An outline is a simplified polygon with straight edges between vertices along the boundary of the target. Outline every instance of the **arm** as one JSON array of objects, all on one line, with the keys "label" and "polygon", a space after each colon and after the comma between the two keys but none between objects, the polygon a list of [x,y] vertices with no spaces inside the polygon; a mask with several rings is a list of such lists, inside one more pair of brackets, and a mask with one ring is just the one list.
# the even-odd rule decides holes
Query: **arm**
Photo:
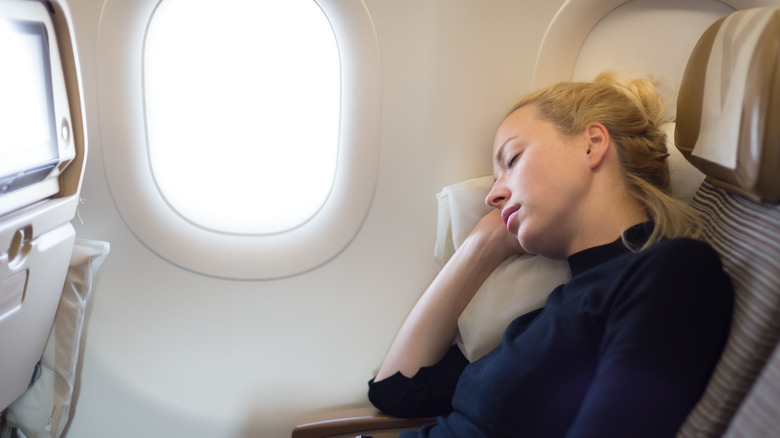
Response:
[{"label": "arm", "polygon": [[506,231],[498,210],[493,210],[481,220],[424,293],[403,324],[386,357],[375,379],[376,383],[398,372],[407,377],[413,377],[420,368],[436,364],[444,357],[452,344],[457,332],[457,319],[481,285],[494,269],[505,259],[513,254],[522,252],[517,240]]}]

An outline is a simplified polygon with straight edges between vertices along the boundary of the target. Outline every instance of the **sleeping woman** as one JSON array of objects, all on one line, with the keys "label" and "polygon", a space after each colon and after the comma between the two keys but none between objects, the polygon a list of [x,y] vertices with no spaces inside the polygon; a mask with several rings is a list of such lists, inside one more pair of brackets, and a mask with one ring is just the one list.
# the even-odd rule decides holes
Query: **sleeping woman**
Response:
[{"label": "sleeping woman", "polygon": [[[525,95],[511,110],[497,131],[493,147],[495,182],[485,201],[495,210],[483,218],[418,301],[401,328],[375,378],[369,384],[369,399],[382,411],[400,417],[438,416],[436,422],[401,437],[673,437],[703,392],[728,336],[734,293],[715,250],[697,239],[702,229],[693,210],[671,197],[665,133],[661,129],[665,104],[652,82],[642,79],[627,80],[603,73],[592,83],[563,83]],[[501,345],[471,364],[454,344],[459,316],[485,279],[506,258],[521,252],[568,260],[573,279],[552,291],[543,308],[520,316],[507,327]]]}]

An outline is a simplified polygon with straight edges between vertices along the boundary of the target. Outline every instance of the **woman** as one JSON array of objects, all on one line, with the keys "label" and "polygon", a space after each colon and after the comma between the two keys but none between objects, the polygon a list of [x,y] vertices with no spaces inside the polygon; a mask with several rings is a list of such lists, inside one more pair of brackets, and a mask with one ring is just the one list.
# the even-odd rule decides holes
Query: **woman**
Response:
[{"label": "woman", "polygon": [[[696,239],[701,229],[689,207],[671,198],[663,122],[664,105],[653,84],[645,80],[624,81],[611,74],[602,74],[592,83],[564,83],[529,94],[518,102],[497,130],[493,151],[495,183],[486,200],[495,209],[479,223],[417,303],[397,335],[375,379],[370,382],[369,398],[379,409],[396,416],[440,416],[436,423],[402,437],[673,437],[703,391],[727,338],[733,299],[731,285],[714,250]],[[568,260],[573,279],[552,291],[543,309],[520,316],[507,327],[501,346],[471,365],[452,343],[457,331],[457,319],[483,281],[507,257],[515,253],[530,253]]]}]

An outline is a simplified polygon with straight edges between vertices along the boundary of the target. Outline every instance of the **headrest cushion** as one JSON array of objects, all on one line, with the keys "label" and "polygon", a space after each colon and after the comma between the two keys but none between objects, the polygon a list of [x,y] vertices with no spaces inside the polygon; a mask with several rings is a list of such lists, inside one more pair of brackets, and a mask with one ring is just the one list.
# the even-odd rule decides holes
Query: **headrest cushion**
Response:
[{"label": "headrest cushion", "polygon": [[714,23],[703,35],[692,52],[679,90],[675,136],[675,145],[691,163],[711,178],[714,184],[758,200],[780,201],[780,69],[780,7],[766,7],[738,11]]}]

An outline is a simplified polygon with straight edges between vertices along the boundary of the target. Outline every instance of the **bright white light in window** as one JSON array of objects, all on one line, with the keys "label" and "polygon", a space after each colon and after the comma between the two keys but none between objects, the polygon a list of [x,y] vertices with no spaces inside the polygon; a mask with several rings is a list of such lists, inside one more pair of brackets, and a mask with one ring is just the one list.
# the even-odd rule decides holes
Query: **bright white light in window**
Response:
[{"label": "bright white light in window", "polygon": [[327,18],[313,0],[220,0],[216,8],[214,0],[162,0],[150,21],[144,49],[144,92],[150,164],[160,191],[173,208],[184,217],[202,227],[227,233],[248,234],[278,233],[294,228],[311,218],[324,203],[333,184],[338,150],[340,99],[340,71],[337,45]]}]

